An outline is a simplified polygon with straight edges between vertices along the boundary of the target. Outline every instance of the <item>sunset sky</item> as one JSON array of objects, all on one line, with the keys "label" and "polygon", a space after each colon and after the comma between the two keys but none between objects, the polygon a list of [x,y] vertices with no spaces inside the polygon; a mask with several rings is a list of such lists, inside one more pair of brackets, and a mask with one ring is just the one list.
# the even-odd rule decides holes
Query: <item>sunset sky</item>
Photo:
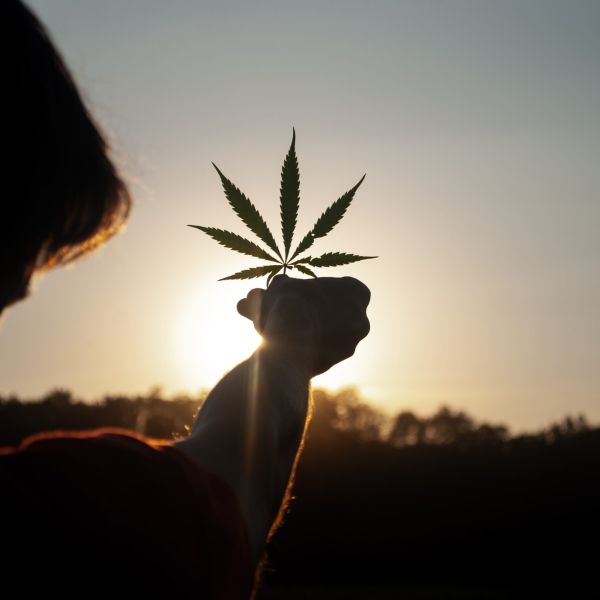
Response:
[{"label": "sunset sky", "polygon": [[371,331],[354,356],[314,382],[329,388],[357,384],[367,398],[390,413],[407,407],[426,414],[445,402],[478,418],[506,422],[518,429],[540,427],[568,413],[585,412],[592,421],[600,421],[600,5],[599,1],[445,1],[211,2],[135,0],[37,0],[28,2],[52,33],[95,115],[108,134],[136,201],[128,228],[97,253],[71,267],[51,272],[35,284],[32,297],[8,311],[0,325],[0,393],[36,397],[55,387],[65,387],[91,401],[108,392],[144,392],[156,384],[170,392],[208,388],[258,343],[250,323],[236,314],[236,301],[264,282],[217,282],[218,278],[260,262],[227,250],[186,223],[209,225],[247,233],[226,202],[211,160],[253,200],[279,239],[279,172],[295,126],[302,196],[297,236],[304,235],[325,207],[367,174],[343,222],[314,248],[380,256],[375,260],[318,272],[323,275],[354,275],[372,288]]}]

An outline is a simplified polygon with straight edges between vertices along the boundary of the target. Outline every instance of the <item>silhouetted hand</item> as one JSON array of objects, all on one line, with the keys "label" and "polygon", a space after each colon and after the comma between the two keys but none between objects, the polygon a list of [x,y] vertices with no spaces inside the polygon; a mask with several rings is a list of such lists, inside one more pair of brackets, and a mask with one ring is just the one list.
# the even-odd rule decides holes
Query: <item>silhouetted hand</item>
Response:
[{"label": "silhouetted hand", "polygon": [[264,338],[266,347],[277,353],[298,353],[307,360],[312,376],[322,373],[335,364],[353,355],[357,344],[369,333],[370,325],[365,312],[370,300],[370,291],[364,284],[353,277],[305,279],[290,278],[284,274],[275,277],[267,290],[253,288],[237,307],[239,313],[252,321],[256,329]]}]

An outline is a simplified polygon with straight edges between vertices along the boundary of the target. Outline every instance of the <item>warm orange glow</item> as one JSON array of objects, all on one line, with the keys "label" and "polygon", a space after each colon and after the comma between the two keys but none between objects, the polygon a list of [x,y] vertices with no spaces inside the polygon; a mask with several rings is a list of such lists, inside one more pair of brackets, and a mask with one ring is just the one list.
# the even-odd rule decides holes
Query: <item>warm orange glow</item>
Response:
[{"label": "warm orange glow", "polygon": [[251,354],[259,344],[261,339],[254,329],[251,323],[236,313],[237,291],[220,286],[213,285],[200,289],[190,296],[176,322],[174,341],[174,356],[180,376],[180,387],[193,390],[199,387],[211,387],[228,371]]},{"label": "warm orange glow", "polygon": [[313,387],[327,388],[333,390],[350,385],[355,385],[357,381],[362,381],[363,377],[363,365],[361,360],[356,357],[352,357],[332,367],[329,371],[318,376],[313,379]]}]

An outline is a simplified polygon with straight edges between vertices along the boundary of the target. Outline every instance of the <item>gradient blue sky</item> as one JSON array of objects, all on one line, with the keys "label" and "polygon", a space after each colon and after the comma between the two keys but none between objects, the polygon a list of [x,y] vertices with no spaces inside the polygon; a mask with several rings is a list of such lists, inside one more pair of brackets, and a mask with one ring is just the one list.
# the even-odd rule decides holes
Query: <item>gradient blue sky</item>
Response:
[{"label": "gradient blue sky", "polygon": [[196,223],[243,231],[224,199],[212,160],[250,196],[276,230],[279,171],[295,125],[301,176],[301,235],[323,210],[366,171],[367,177],[345,219],[318,248],[380,255],[379,259],[320,273],[358,276],[372,288],[372,333],[353,357],[322,378],[322,385],[358,384],[373,402],[392,412],[407,407],[426,413],[445,401],[482,418],[505,421],[517,428],[538,427],[571,411],[600,420],[600,3],[595,1],[233,2],[37,0],[28,2],[48,26],[99,121],[107,131],[134,193],[135,207],[128,228],[95,255],[38,281],[33,296],[8,312],[0,327],[0,392],[33,397],[60,385],[92,400],[105,392],[139,392],[159,383],[169,391],[206,388],[253,347],[251,326],[235,314],[235,303],[253,284],[217,282],[217,278],[255,263],[230,252],[184,224]]}]

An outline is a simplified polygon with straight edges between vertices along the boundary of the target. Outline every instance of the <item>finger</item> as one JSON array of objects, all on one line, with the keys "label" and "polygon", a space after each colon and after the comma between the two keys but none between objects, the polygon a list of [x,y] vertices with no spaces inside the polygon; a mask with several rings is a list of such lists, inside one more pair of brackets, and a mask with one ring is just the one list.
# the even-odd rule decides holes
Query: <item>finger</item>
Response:
[{"label": "finger", "polygon": [[259,320],[264,290],[257,288],[250,291],[245,299],[240,300],[237,305],[237,309],[240,314],[252,321],[256,324]]},{"label": "finger", "polygon": [[274,276],[268,288],[277,287],[287,281],[293,279],[288,276],[288,275],[283,274],[279,274]]},{"label": "finger", "polygon": [[370,330],[370,323],[369,319],[365,316],[360,325],[358,329],[357,334],[359,337],[359,341],[363,339],[369,334]]},{"label": "finger", "polygon": [[359,304],[366,308],[370,301],[371,293],[368,287],[363,283],[357,279],[352,277],[344,277],[345,282],[348,284],[352,294],[358,300]]}]

